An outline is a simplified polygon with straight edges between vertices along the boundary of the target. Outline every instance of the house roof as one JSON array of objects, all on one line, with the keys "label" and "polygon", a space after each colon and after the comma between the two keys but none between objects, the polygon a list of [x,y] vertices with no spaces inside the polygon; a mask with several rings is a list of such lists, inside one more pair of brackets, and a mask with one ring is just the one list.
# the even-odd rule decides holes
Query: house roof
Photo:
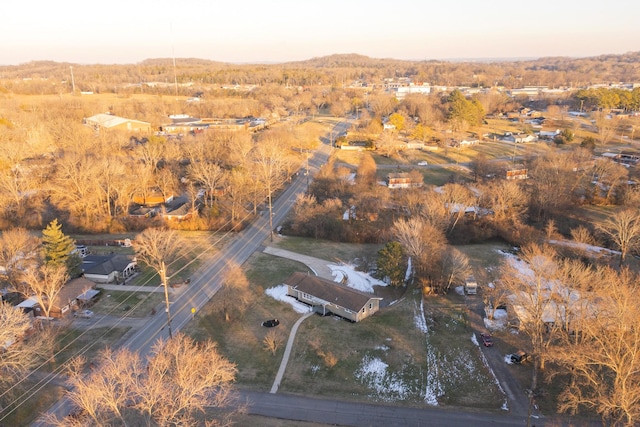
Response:
[{"label": "house roof", "polygon": [[66,283],[62,288],[56,299],[55,306],[58,307],[63,307],[71,301],[77,299],[77,297],[95,286],[93,282],[87,279],[81,277],[70,280]]},{"label": "house roof", "polygon": [[348,309],[354,312],[358,312],[372,299],[382,299],[360,291],[339,284],[319,277],[300,272],[296,272],[287,278],[284,283],[292,288],[313,296],[319,299]]},{"label": "house roof", "polygon": [[16,306],[16,307],[23,308],[32,308],[37,305],[38,305],[38,302],[36,298],[34,297],[29,297]]},{"label": "house roof", "polygon": [[102,113],[86,118],[86,121],[92,124],[100,126],[106,128],[110,128],[118,126],[125,123],[130,122],[144,123],[149,125],[149,123],[136,120],[129,119],[109,114]]},{"label": "house roof", "polygon": [[132,263],[136,261],[135,257],[130,255],[113,254],[111,255],[102,256],[94,255],[90,255],[82,259],[82,268],[84,273],[99,275],[108,275],[115,271],[122,272]]}]

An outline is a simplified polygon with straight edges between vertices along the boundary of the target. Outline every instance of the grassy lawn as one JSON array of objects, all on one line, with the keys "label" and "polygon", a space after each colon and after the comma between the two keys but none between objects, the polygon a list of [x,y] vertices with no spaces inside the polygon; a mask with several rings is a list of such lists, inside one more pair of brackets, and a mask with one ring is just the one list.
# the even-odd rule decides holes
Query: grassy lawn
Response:
[{"label": "grassy lawn", "polygon": [[[420,293],[411,291],[405,297],[357,325],[334,317],[311,316],[301,324],[280,390],[286,392],[374,402],[388,402],[420,406],[434,398],[440,406],[471,407],[499,411],[504,399],[480,357],[479,348],[472,343],[463,300],[455,297],[427,299],[423,305]],[[294,322],[301,316],[285,303],[277,301],[264,294],[261,290],[277,285],[292,272],[305,269],[301,264],[256,252],[246,263],[246,273],[256,291],[256,299],[248,310],[226,323],[214,300],[200,313],[198,321],[186,331],[198,339],[210,338],[217,342],[221,352],[238,366],[237,382],[241,387],[266,391],[270,389],[278,369],[288,334]],[[277,242],[279,247],[329,260],[353,261],[359,259],[373,259],[380,245],[350,245],[300,238],[288,237]],[[261,326],[261,321],[277,317],[281,322],[277,329],[283,343],[274,356],[263,349],[263,341],[268,329]],[[384,366],[384,370],[372,371],[372,366]],[[421,327],[422,323],[428,325],[428,333]]]},{"label": "grassy lawn", "polygon": [[103,290],[100,300],[90,309],[97,315],[105,315],[122,316],[126,310],[128,317],[144,317],[148,316],[153,307],[164,301],[164,293],[160,292],[133,292],[123,291]]},{"label": "grassy lawn", "polygon": [[55,368],[65,363],[78,354],[83,354],[88,361],[94,359],[98,352],[103,349],[113,345],[130,329],[126,327],[114,328],[108,326],[103,328],[88,329],[84,330],[69,328],[63,331],[57,341],[56,355],[54,362],[48,366],[51,368]]},{"label": "grassy lawn", "polygon": [[374,261],[377,257],[377,252],[385,245],[356,244],[352,244],[290,236],[275,240],[274,245],[280,248],[318,258],[333,262],[343,262],[358,265],[365,265],[370,261]]},{"label": "grassy lawn", "polygon": [[[43,413],[48,409],[58,400],[64,395],[64,387],[50,383],[41,388],[28,400],[22,405],[16,408],[9,405],[2,409],[7,412],[14,409],[12,413],[7,416],[3,421],[3,426],[27,426],[34,422],[39,415]],[[35,381],[28,380],[22,384],[22,389],[19,388],[15,390],[17,394],[32,388],[37,389],[41,386]]]}]

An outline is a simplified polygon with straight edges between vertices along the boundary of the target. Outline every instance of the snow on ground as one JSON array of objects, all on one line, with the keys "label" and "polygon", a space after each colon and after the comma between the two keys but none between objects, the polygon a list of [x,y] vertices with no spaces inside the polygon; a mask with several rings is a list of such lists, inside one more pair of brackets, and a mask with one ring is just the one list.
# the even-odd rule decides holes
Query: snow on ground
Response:
[{"label": "snow on ground", "polygon": [[[334,281],[341,282],[345,278],[348,286],[357,290],[370,293],[374,293],[373,286],[388,286],[385,282],[378,280],[363,272],[356,271],[354,267],[349,265],[343,265],[327,264],[334,276]],[[304,313],[310,311],[310,307],[298,301],[294,298],[287,295],[287,285],[280,285],[275,287],[265,290],[266,294],[277,300],[290,304],[297,313]]]},{"label": "snow on ground", "polygon": [[328,266],[331,270],[334,277],[334,281],[341,283],[345,277],[346,279],[346,285],[357,290],[364,292],[373,293],[374,291],[373,286],[388,286],[385,282],[374,278],[365,272],[356,271],[354,267],[349,265],[342,265],[328,264]]},{"label": "snow on ground", "polygon": [[596,255],[606,255],[610,256],[619,255],[621,252],[601,247],[573,241],[561,240],[549,240],[549,243],[558,245],[570,247],[583,250],[583,251],[592,253]]},{"label": "snow on ground", "polygon": [[414,321],[416,328],[425,334],[428,334],[428,329],[426,321],[424,314],[424,307],[422,299],[420,303],[419,312],[416,307],[415,309],[414,307]]},{"label": "snow on ground", "polygon": [[413,270],[412,269],[412,261],[411,257],[409,257],[407,263],[407,269],[406,271],[404,280],[405,284],[408,283],[409,280],[411,276]]},{"label": "snow on ground", "polygon": [[355,377],[360,381],[376,392],[376,396],[386,401],[392,402],[406,399],[408,392],[403,381],[398,374],[389,372],[387,369],[389,366],[379,358],[366,355],[364,358],[361,365],[355,373]]},{"label": "snow on ground", "polygon": [[454,288],[456,293],[456,294],[460,295],[464,295],[464,286],[458,286]]},{"label": "snow on ground", "polygon": [[298,301],[292,297],[287,295],[287,285],[280,285],[266,290],[265,291],[266,294],[277,300],[290,304],[296,312],[301,313],[306,313],[310,311],[310,307],[307,305]]},{"label": "snow on ground", "polygon": [[496,309],[493,314],[493,320],[486,317],[483,319],[486,328],[490,330],[500,330],[505,328],[507,324],[508,319],[508,315],[506,310],[502,309]]},{"label": "snow on ground", "polygon": [[507,411],[509,410],[508,406],[508,402],[506,398],[506,394],[500,383],[498,379],[481,349],[475,333],[471,334],[471,340],[474,345],[478,348],[481,359],[483,363],[490,373],[497,387],[502,394],[504,398],[503,404],[500,409]]}]

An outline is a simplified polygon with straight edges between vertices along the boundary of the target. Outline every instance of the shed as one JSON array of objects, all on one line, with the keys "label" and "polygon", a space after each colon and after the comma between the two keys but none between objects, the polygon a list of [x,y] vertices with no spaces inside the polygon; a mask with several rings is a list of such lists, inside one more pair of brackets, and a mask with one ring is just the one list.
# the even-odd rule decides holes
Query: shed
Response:
[{"label": "shed", "polygon": [[310,305],[315,312],[324,315],[331,313],[342,317],[353,322],[358,322],[373,314],[379,310],[381,298],[348,287],[340,284],[301,272],[296,272],[287,278],[284,283],[287,287],[287,295],[291,296],[302,302]]}]

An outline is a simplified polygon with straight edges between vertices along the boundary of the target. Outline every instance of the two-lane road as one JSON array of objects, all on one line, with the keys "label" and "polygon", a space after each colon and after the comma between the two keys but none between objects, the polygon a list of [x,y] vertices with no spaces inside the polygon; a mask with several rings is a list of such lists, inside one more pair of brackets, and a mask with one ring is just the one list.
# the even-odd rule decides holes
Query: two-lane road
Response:
[{"label": "two-lane road", "polygon": [[[247,228],[237,233],[230,242],[203,265],[191,278],[191,283],[182,292],[175,294],[171,303],[171,329],[173,334],[179,332],[194,316],[193,310],[198,313],[220,288],[222,279],[227,271],[229,261],[242,265],[270,236],[268,212],[260,216]],[[323,143],[309,159],[309,180],[301,174],[281,193],[273,200],[273,225],[280,224],[286,217],[298,195],[305,192],[309,181],[317,172],[320,166],[327,162],[332,148]],[[123,345],[133,351],[137,352],[144,358],[159,339],[169,339],[169,330],[165,313],[157,313],[125,340]],[[65,416],[71,411],[71,403],[64,397],[51,407],[48,412],[55,414],[60,418]],[[347,127],[344,121],[335,126],[334,132],[341,132]],[[42,423],[37,422],[33,426],[46,426]]]}]

